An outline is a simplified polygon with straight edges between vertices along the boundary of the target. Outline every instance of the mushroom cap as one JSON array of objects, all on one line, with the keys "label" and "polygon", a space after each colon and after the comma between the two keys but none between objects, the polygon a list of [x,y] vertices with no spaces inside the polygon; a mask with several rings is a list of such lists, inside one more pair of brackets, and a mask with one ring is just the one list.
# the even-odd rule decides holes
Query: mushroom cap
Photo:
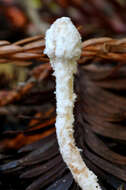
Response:
[{"label": "mushroom cap", "polygon": [[45,43],[46,49],[45,47],[44,53],[47,54],[50,59],[57,59],[62,60],[60,59],[67,60],[72,60],[77,61],[79,58],[81,54],[81,37],[78,31],[71,21],[71,19],[67,17],[64,17],[57,19],[46,32]]}]

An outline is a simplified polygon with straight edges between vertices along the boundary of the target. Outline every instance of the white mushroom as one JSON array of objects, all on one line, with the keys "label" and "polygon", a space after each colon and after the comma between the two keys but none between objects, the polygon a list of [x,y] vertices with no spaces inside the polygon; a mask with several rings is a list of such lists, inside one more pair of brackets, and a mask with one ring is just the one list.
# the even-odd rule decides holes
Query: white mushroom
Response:
[{"label": "white mushroom", "polygon": [[80,150],[76,147],[75,142],[73,135],[74,132],[73,127],[74,119],[73,112],[74,104],[76,97],[73,91],[73,82],[74,78],[73,76],[77,71],[77,61],[81,54],[81,38],[79,33],[69,18],[65,17],[56,20],[47,31],[45,41],[46,47],[44,52],[47,54],[50,59],[51,65],[54,70],[54,74],[56,78],[56,91],[57,109],[56,128],[57,136],[61,154],[64,160],[71,171],[75,180],[83,190],[102,190],[97,182],[97,178],[95,174],[87,168],[80,154]]}]

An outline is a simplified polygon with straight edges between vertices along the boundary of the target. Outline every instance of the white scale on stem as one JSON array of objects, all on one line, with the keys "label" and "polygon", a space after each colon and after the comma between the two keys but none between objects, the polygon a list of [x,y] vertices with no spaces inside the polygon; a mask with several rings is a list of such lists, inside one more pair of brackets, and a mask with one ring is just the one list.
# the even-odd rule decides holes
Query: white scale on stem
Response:
[{"label": "white scale on stem", "polygon": [[75,180],[83,190],[102,190],[97,182],[97,176],[93,172],[88,169],[83,160],[81,156],[78,148],[76,147],[75,142],[73,135],[74,132],[73,127],[74,119],[73,112],[74,104],[76,97],[75,93],[73,91],[74,74],[77,72],[77,61],[80,57],[81,53],[81,38],[79,33],[69,18],[65,17],[56,20],[47,31],[46,34],[45,43],[46,47],[44,52],[47,54],[50,59],[51,65],[54,70],[54,74],[56,78],[56,94],[57,106],[56,113],[57,111],[56,124],[56,130],[60,151],[64,160],[71,171]]}]

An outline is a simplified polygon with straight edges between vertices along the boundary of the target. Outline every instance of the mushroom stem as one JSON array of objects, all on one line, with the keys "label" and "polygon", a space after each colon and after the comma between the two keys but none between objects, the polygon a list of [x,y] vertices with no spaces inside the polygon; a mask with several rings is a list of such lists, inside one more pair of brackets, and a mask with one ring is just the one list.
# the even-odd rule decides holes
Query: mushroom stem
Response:
[{"label": "mushroom stem", "polygon": [[74,122],[73,110],[76,97],[73,91],[74,75],[77,71],[77,60],[79,59],[81,52],[81,38],[79,33],[69,18],[64,17],[57,20],[50,28],[46,33],[46,46],[45,53],[49,56],[51,64],[54,70],[54,74],[56,78],[56,94],[57,106],[56,113],[57,111],[56,126],[56,130],[60,151],[64,160],[71,171],[75,180],[83,190],[102,190],[97,182],[97,178],[95,174],[87,168],[80,154],[79,150],[76,146],[73,134],[74,134],[73,124]]}]

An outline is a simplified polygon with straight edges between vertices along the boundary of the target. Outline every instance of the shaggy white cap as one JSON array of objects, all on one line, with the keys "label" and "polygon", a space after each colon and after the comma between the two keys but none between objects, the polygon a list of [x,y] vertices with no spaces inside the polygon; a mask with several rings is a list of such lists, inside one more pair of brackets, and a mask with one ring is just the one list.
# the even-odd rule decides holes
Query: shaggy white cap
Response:
[{"label": "shaggy white cap", "polygon": [[62,17],[62,18],[56,20],[50,28],[50,29],[47,30],[46,35],[46,48],[44,52],[46,54],[52,59],[58,58],[61,59],[64,57],[64,59],[70,59],[78,60],[79,56],[80,58],[81,50],[81,37],[79,33],[71,21],[70,18],[66,17]]}]

